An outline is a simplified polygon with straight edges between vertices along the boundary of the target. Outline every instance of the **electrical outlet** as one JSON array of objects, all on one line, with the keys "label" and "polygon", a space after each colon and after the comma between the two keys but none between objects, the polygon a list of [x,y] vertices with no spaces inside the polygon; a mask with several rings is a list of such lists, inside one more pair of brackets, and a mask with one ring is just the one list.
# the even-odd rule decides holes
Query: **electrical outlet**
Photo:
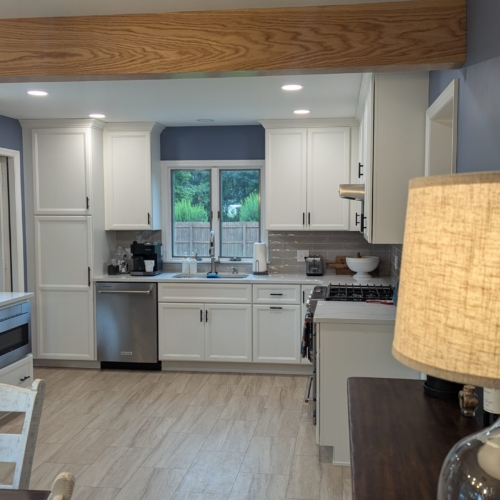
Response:
[{"label": "electrical outlet", "polygon": [[297,262],[304,262],[304,258],[309,256],[309,251],[307,250],[297,250]]}]

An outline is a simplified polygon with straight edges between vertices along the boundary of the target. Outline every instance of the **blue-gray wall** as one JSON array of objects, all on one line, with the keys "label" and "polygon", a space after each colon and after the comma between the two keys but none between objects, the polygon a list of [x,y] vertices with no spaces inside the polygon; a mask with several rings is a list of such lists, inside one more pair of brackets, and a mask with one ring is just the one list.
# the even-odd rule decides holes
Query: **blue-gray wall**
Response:
[{"label": "blue-gray wall", "polygon": [[261,160],[265,158],[265,130],[261,125],[254,126],[211,126],[189,127],[168,127],[161,133],[161,160]]},{"label": "blue-gray wall", "polygon": [[454,78],[459,78],[458,136],[457,149],[457,172],[500,170],[500,30],[498,26],[500,19],[500,0],[468,0],[467,5],[467,62],[461,70],[430,72],[429,105],[433,102]]}]

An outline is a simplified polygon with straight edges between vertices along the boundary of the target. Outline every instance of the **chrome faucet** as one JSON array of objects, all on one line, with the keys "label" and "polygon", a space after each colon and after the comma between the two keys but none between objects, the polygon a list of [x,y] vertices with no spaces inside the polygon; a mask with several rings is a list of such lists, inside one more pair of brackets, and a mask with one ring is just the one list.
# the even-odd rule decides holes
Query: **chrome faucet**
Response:
[{"label": "chrome faucet", "polygon": [[233,266],[230,268],[232,272],[232,274],[238,274],[238,269],[234,266]]},{"label": "chrome faucet", "polygon": [[209,253],[211,261],[211,266],[210,273],[215,274],[217,273],[216,269],[216,265],[217,261],[215,257],[215,233],[212,229],[210,232],[210,240]]}]

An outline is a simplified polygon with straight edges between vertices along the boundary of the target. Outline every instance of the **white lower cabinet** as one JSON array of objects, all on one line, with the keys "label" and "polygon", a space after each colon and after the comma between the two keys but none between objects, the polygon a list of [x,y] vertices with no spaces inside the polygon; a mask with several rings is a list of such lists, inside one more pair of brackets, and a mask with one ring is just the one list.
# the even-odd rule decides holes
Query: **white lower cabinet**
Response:
[{"label": "white lower cabinet", "polygon": [[25,357],[0,370],[0,383],[25,388],[29,388],[33,383],[33,357],[31,353]]},{"label": "white lower cabinet", "polygon": [[169,303],[159,303],[159,360],[215,361],[252,362],[252,344],[251,305],[241,304],[170,303]]},{"label": "white lower cabinet", "polygon": [[159,358],[163,360],[192,360],[196,361],[205,360],[204,345],[205,326],[204,319],[204,304],[194,303],[185,304],[167,303],[160,303],[158,312],[159,338]]},{"label": "white lower cabinet", "polygon": [[92,224],[91,217],[81,216],[35,216],[36,256],[36,294],[38,358],[70,360],[95,360],[93,309],[93,290],[91,284],[92,254]]},{"label": "white lower cabinet", "polygon": [[300,346],[301,314],[301,305],[253,305],[253,361],[261,363],[284,363],[297,364],[301,363]]}]

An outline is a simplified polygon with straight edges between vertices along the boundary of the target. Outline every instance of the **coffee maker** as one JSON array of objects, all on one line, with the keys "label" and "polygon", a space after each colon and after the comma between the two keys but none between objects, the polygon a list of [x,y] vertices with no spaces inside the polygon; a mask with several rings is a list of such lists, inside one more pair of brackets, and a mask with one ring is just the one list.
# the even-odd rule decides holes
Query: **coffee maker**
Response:
[{"label": "coffee maker", "polygon": [[[163,273],[162,247],[162,243],[138,243],[135,241],[131,244],[132,262],[132,269],[129,275],[136,276],[153,276]],[[154,266],[152,271],[146,271],[145,261],[154,261]]]}]

